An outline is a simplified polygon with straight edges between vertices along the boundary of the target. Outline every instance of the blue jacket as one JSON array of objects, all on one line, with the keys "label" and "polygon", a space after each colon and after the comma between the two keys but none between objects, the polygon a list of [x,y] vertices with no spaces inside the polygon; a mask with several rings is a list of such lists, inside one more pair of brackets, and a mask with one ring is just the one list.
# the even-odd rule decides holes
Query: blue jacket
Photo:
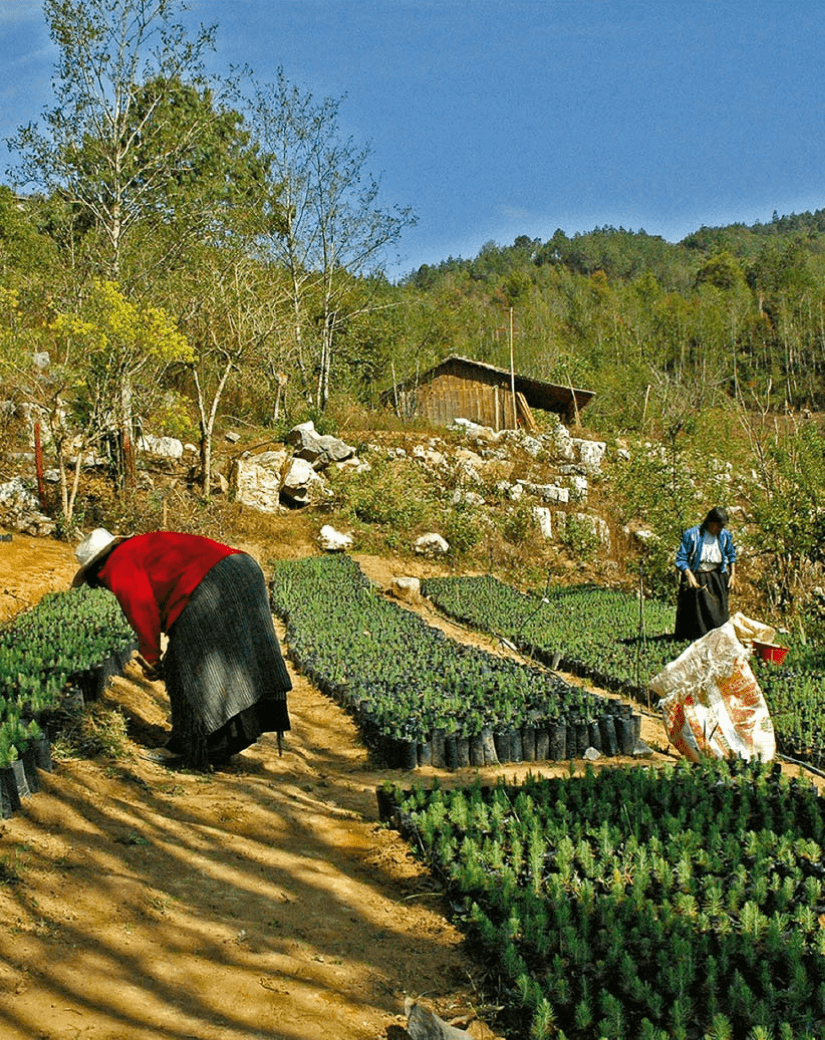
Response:
[{"label": "blue jacket", "polygon": [[[688,569],[695,573],[700,561],[702,538],[701,524],[687,530],[683,533],[681,543],[676,555],[676,567],[683,572]],[[730,565],[736,562],[736,550],[731,536],[727,528],[723,528],[718,536],[722,556],[721,571],[726,573]]]}]

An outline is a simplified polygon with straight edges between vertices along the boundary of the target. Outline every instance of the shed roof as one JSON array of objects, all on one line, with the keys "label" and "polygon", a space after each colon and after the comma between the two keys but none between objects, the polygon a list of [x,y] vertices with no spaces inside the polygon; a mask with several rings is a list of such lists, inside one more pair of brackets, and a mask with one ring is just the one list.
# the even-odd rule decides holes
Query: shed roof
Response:
[{"label": "shed roof", "polygon": [[[557,413],[571,413],[584,408],[595,395],[595,391],[550,383],[515,373],[514,379],[516,391],[522,393],[530,406]],[[430,381],[447,368],[466,367],[470,373],[474,370],[503,377],[506,381],[506,386],[510,386],[511,375],[509,370],[456,355],[450,355],[424,373],[406,380],[400,384],[400,389],[407,389]]]}]

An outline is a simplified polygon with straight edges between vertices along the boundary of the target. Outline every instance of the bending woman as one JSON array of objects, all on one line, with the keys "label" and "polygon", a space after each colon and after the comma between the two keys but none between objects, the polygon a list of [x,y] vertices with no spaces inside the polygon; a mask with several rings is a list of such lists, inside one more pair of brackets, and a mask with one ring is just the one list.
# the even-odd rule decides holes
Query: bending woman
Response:
[{"label": "bending woman", "polygon": [[[138,639],[140,662],[148,679],[164,678],[171,706],[172,733],[166,747],[169,756],[178,756],[188,765],[199,768],[218,763],[254,743],[263,732],[278,732],[279,749],[282,733],[290,729],[286,698],[291,684],[274,629],[264,577],[259,565],[247,554],[202,536],[162,531],[120,538],[99,527],[77,546],[76,554],[80,567],[71,586],[107,587],[115,596]],[[161,633],[168,635],[168,647],[161,663]]]},{"label": "bending woman", "polygon": [[681,573],[677,604],[675,638],[694,640],[725,623],[729,618],[728,594],[735,584],[736,549],[727,527],[728,513],[720,506],[709,511],[703,523],[684,532],[676,557],[676,567]]}]

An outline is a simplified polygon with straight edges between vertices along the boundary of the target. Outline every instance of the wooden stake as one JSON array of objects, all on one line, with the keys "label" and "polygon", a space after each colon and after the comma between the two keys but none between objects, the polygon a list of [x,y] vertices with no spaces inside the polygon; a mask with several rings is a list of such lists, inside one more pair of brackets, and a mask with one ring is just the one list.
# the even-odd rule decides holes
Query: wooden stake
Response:
[{"label": "wooden stake", "polygon": [[513,411],[514,429],[518,427],[517,405],[515,384],[514,355],[513,307],[509,307],[509,335],[510,357],[511,383],[511,387]]}]

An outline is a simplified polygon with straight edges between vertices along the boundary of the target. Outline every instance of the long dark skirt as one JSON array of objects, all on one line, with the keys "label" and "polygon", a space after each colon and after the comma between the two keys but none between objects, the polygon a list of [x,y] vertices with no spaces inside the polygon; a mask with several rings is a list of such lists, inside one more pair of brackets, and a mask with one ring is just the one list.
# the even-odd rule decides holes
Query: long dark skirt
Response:
[{"label": "long dark skirt", "polygon": [[728,573],[716,570],[693,572],[701,588],[694,589],[688,585],[686,578],[682,576],[678,592],[675,631],[675,638],[694,640],[725,623],[729,618],[728,595]]},{"label": "long dark skirt", "polygon": [[245,554],[234,554],[223,559],[205,576],[168,634],[169,644],[164,660],[166,686],[171,706],[172,733],[167,747],[182,754],[188,763],[197,767],[221,760],[253,744],[263,732],[283,732],[290,729],[286,696],[292,685],[275,634],[263,572],[253,558]]}]

